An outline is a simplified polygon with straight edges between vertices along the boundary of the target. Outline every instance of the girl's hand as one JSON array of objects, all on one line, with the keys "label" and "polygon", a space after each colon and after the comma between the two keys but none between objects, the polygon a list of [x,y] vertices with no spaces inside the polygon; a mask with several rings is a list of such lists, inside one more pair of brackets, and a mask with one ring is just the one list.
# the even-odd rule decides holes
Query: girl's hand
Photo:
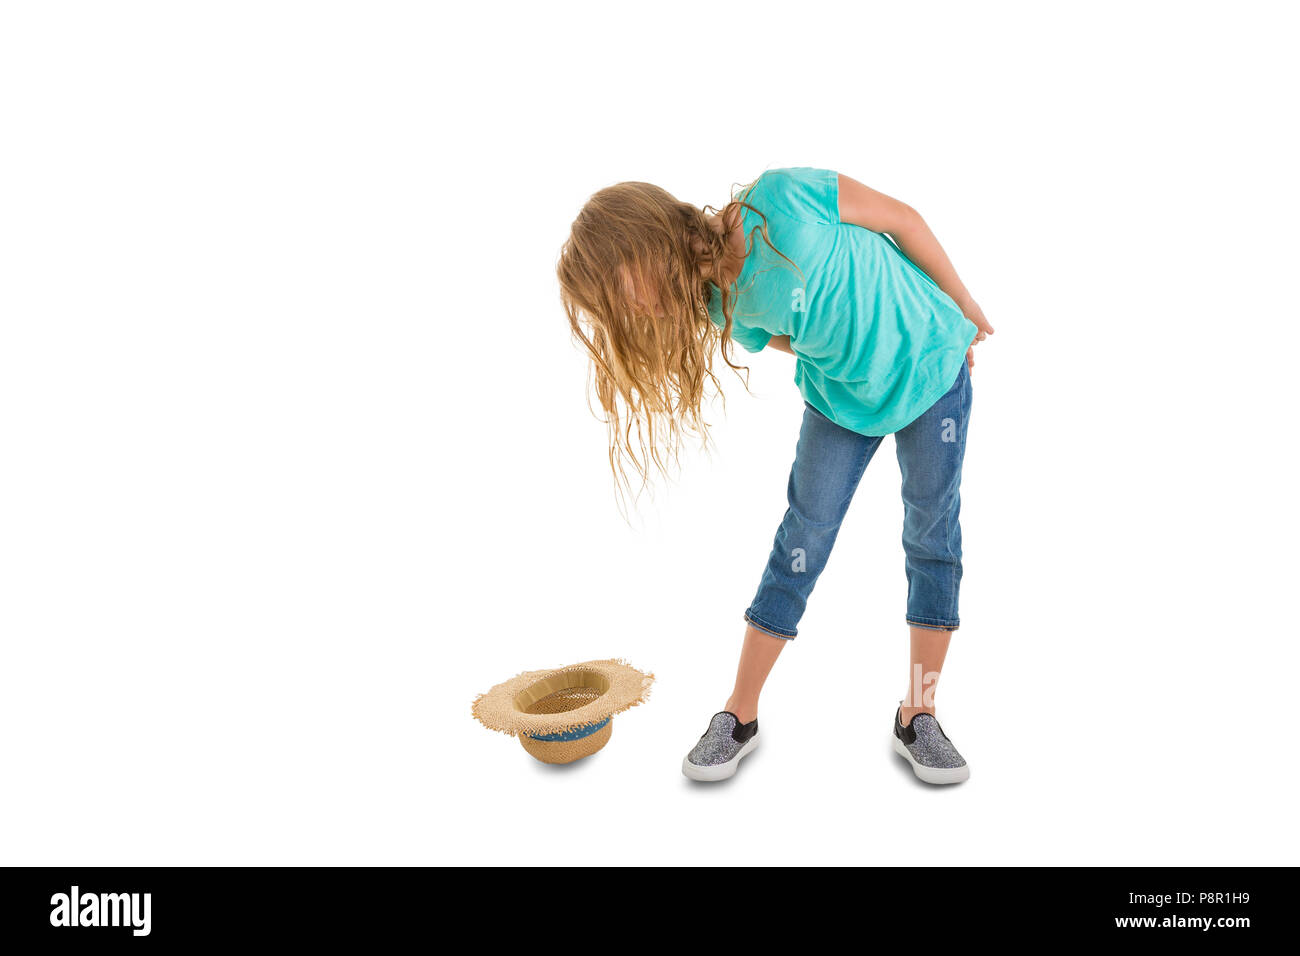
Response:
[{"label": "girl's hand", "polygon": [[987,336],[994,333],[994,329],[988,321],[979,305],[971,299],[967,299],[958,303],[965,317],[977,327],[977,333],[966,354],[968,369],[974,370],[974,344],[985,340]]},{"label": "girl's hand", "polygon": [[979,305],[971,299],[959,304],[964,316],[976,326],[978,331],[974,341],[981,342],[989,335],[994,334],[994,329],[988,321]]}]

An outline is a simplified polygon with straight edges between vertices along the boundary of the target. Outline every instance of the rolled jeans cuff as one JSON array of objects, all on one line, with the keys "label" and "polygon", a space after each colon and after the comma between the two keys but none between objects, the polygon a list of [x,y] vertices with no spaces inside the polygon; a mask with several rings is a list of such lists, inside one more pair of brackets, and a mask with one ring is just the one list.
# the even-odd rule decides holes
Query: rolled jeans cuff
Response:
[{"label": "rolled jeans cuff", "polygon": [[744,614],[744,618],[751,626],[772,636],[787,640],[793,640],[797,635],[797,629],[788,629],[773,625],[755,616],[752,612],[747,610]]},{"label": "rolled jeans cuff", "polygon": [[960,624],[959,620],[951,619],[947,620],[943,619],[911,616],[909,615],[906,619],[909,626],[945,631],[953,631],[958,629]]}]

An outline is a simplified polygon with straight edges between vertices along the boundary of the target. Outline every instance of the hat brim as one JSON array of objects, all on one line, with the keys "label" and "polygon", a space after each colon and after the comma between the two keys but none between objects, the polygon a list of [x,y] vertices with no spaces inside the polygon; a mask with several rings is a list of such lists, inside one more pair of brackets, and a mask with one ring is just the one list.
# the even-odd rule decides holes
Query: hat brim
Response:
[{"label": "hat brim", "polygon": [[[563,733],[599,723],[646,700],[654,679],[654,674],[640,671],[621,659],[589,661],[555,669],[523,672],[476,697],[472,707],[472,715],[486,727],[512,736],[523,735],[530,737]],[[527,708],[545,698],[573,687],[595,688],[601,692],[588,703],[556,713],[528,713]]]}]

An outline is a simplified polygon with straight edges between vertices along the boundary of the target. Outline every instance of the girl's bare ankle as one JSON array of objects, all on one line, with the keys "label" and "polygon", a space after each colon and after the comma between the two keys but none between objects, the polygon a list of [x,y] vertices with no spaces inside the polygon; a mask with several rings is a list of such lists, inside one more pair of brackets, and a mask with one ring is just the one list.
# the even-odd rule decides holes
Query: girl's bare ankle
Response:
[{"label": "girl's bare ankle", "polygon": [[900,707],[900,721],[903,726],[909,725],[912,719],[918,714],[924,713],[934,717],[935,713],[933,706],[922,706],[916,707],[903,704]]},{"label": "girl's bare ankle", "polygon": [[742,703],[733,699],[727,701],[724,710],[735,715],[740,724],[747,724],[756,719],[757,713],[757,705]]}]

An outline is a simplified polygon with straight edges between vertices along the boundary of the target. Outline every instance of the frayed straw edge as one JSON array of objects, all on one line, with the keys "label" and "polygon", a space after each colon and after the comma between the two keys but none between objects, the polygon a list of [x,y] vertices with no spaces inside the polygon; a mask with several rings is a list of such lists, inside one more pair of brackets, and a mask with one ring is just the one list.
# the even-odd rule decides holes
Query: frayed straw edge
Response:
[{"label": "frayed straw edge", "polygon": [[[588,661],[549,670],[522,671],[497,685],[505,684],[527,675],[550,675],[583,669],[593,664],[617,665],[631,669],[641,675],[641,691],[635,699],[612,710],[604,717],[591,720],[554,725],[556,729],[544,731],[547,733],[563,733],[598,724],[648,701],[655,678],[654,672],[644,672],[622,657]],[[532,736],[519,729],[497,727],[487,723],[478,712],[480,703],[491,694],[492,690],[476,695],[471,707],[471,716],[489,730],[500,732],[512,737],[521,735]]]}]

